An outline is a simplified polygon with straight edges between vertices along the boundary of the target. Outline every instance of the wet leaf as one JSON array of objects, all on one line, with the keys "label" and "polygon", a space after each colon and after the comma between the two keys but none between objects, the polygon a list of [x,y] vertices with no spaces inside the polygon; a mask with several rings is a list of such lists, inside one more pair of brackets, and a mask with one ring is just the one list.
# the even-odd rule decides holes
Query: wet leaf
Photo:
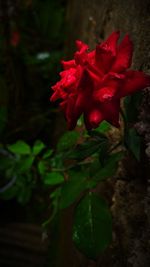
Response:
[{"label": "wet leaf", "polygon": [[78,249],[88,257],[92,259],[96,259],[99,255],[99,254],[105,250],[111,241],[112,237],[112,223],[111,214],[107,205],[105,201],[95,193],[90,192],[89,194],[84,197],[78,205],[75,212],[74,222],[73,229],[73,240]]}]

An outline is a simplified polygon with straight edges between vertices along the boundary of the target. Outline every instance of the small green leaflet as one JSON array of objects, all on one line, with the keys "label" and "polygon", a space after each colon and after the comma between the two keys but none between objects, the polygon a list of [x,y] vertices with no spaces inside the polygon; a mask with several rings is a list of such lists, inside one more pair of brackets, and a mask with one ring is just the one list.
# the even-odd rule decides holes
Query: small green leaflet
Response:
[{"label": "small green leaflet", "polygon": [[88,257],[88,258],[95,259],[100,255],[100,253],[104,251],[110,243],[112,238],[112,220],[110,211],[105,201],[101,197],[94,193],[89,192],[80,202],[76,208],[75,212],[73,228],[73,240],[78,249]]},{"label": "small green leaflet", "polygon": [[34,145],[32,150],[34,155],[38,155],[46,146],[45,145],[42,141],[38,140],[34,143]]},{"label": "small green leaflet", "polygon": [[43,180],[45,185],[52,185],[50,186],[54,185],[57,185],[64,182],[64,178],[63,175],[59,174],[61,173],[55,172],[51,172],[44,175],[46,176],[43,176]]},{"label": "small green leaflet", "polygon": [[38,162],[38,170],[41,175],[44,175],[45,174],[47,170],[47,166],[45,161],[43,160],[42,160]]},{"label": "small green leaflet", "polygon": [[93,180],[98,182],[102,180],[106,179],[114,175],[116,171],[118,166],[118,162],[124,157],[124,152],[116,152],[118,153],[114,153],[110,155],[105,163],[106,164],[102,167],[99,167],[95,173],[95,175],[93,175]]},{"label": "small green leaflet", "polygon": [[62,151],[72,148],[75,144],[76,146],[76,143],[79,138],[80,134],[78,132],[72,131],[71,132],[67,132],[60,138],[58,143],[57,145],[57,149],[58,151]]},{"label": "small green leaflet", "polygon": [[43,159],[47,159],[48,158],[52,155],[53,151],[54,150],[50,149],[46,151],[42,157]]},{"label": "small green leaflet", "polygon": [[11,145],[9,145],[7,146],[8,150],[15,154],[25,155],[29,155],[31,153],[31,149],[29,145],[23,141],[21,140],[20,140],[15,143]]},{"label": "small green leaflet", "polygon": [[107,138],[103,135],[95,131],[91,132],[91,137],[87,140],[81,144],[76,146],[76,148],[67,154],[68,158],[76,159],[79,160],[83,160],[83,159],[88,157],[95,153],[99,152],[104,144],[104,143],[108,142]]},{"label": "small green leaflet", "polygon": [[30,169],[32,166],[34,160],[34,156],[30,155],[28,156],[23,157],[16,163],[15,170],[16,172],[20,174],[23,173],[28,172],[26,171],[30,171]]},{"label": "small green leaflet", "polygon": [[104,122],[101,122],[99,127],[95,129],[97,130],[96,131],[104,133],[108,131],[109,129],[110,131],[111,125],[106,121],[102,121]]}]

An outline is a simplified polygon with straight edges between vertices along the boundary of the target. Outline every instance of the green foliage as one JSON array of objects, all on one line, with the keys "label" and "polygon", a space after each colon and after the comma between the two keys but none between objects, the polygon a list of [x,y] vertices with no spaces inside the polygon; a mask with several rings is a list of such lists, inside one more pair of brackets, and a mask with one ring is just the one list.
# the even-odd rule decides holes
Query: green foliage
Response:
[{"label": "green foliage", "polygon": [[105,133],[110,130],[111,126],[107,121],[103,121],[103,123],[102,121],[97,129],[98,133],[99,132]]},{"label": "green foliage", "polygon": [[[49,158],[52,154],[52,150],[48,150],[43,153],[43,159],[41,158],[38,160],[39,154],[45,149],[45,145],[42,141],[38,140],[34,143],[33,147],[30,147],[25,141],[20,140],[15,143],[7,146],[8,152],[2,147],[2,155],[0,158],[0,172],[4,180],[3,184],[0,189],[0,197],[4,199],[10,199],[15,197],[21,204],[25,204],[29,201],[32,194],[32,190],[35,188],[38,171],[40,175],[45,175],[48,167],[44,165]],[[58,183],[58,176],[56,182],[53,177],[51,184]],[[45,177],[45,184],[49,183],[48,182],[48,176]],[[43,164],[45,168],[43,172],[43,170]]]},{"label": "green foliage", "polygon": [[84,173],[75,171],[71,171],[70,173],[69,171],[70,177],[70,179],[64,183],[61,190],[60,203],[60,207],[61,209],[66,208],[75,202],[82,192],[86,189],[87,185],[86,176],[85,178]]},{"label": "green foliage", "polygon": [[125,111],[126,121],[127,119],[128,123],[135,123],[137,121],[138,111],[139,106],[141,102],[142,96],[142,92],[138,92],[133,95],[129,96],[126,97],[124,101]]},{"label": "green foliage", "polygon": [[112,221],[110,211],[105,201],[101,197],[94,193],[89,192],[80,202],[76,208],[75,212],[73,230],[73,239],[78,249],[85,254],[88,258],[96,259],[99,255],[109,244],[112,238]]},{"label": "green foliage", "polygon": [[8,145],[7,147],[9,151],[15,154],[24,155],[29,155],[31,152],[30,146],[26,143],[23,141],[20,140],[15,143],[11,145]]},{"label": "green foliage", "polygon": [[54,150],[50,149],[48,150],[44,153],[42,158],[45,159],[46,159],[52,156],[53,151]]},{"label": "green foliage", "polygon": [[136,130],[133,128],[129,129],[127,129],[125,136],[125,145],[127,146],[128,150],[132,152],[135,157],[139,162],[140,159],[140,155],[141,143],[141,139],[139,135],[138,135]]},{"label": "green foliage", "polygon": [[30,155],[28,156],[22,157],[17,160],[16,163],[15,167],[16,171],[18,174],[22,174],[28,171],[29,171],[32,166],[34,160],[34,156]]},{"label": "green foliage", "polygon": [[107,159],[107,160],[104,165],[100,168],[98,167],[100,166],[97,166],[95,174],[93,178],[93,180],[98,182],[106,179],[113,176],[116,172],[118,167],[118,162],[124,157],[124,153],[122,152],[117,152],[119,153],[114,153],[110,155]]},{"label": "green foliage", "polygon": [[33,153],[34,155],[38,155],[45,147],[45,145],[42,141],[38,140],[34,143],[33,149]]},{"label": "green foliage", "polygon": [[106,136],[102,135],[99,133],[95,131],[94,130],[92,134],[91,132],[91,137],[86,140],[81,144],[77,145],[76,148],[68,153],[68,157],[73,159],[82,160],[85,158],[90,157],[92,154],[100,152],[100,151],[104,145],[108,142],[108,138],[107,140]]},{"label": "green foliage", "polygon": [[45,185],[51,185],[51,186],[60,184],[64,182],[64,178],[63,175],[59,174],[61,173],[55,172],[49,172],[51,173],[47,173],[44,178],[43,181]]},{"label": "green foliage", "polygon": [[138,117],[138,111],[141,101],[142,97],[142,93],[140,92],[138,92],[131,96],[126,97],[124,103],[125,108],[124,115],[123,114],[125,124],[124,137],[124,143],[126,147],[129,151],[131,151],[135,158],[139,161],[140,159],[141,139],[136,130],[134,127],[134,123],[137,121]]},{"label": "green foliage", "polygon": [[[84,141],[79,145],[80,134],[75,132],[69,132],[64,134],[59,140],[55,150],[47,149],[45,145],[42,141],[38,140],[34,142],[33,146],[29,146],[26,142],[20,140],[13,144],[7,146],[9,158],[0,157],[0,170],[5,176],[4,190],[0,191],[0,198],[7,199],[16,198],[18,202],[24,205],[30,201],[32,194],[38,183],[43,190],[50,190],[50,199],[52,210],[50,217],[42,224],[45,228],[55,217],[59,210],[67,208],[71,205],[76,205],[73,229],[73,239],[77,247],[89,258],[96,259],[101,252],[107,247],[111,240],[111,216],[108,207],[105,202],[101,197],[90,191],[97,187],[99,183],[114,175],[118,166],[118,162],[123,158],[123,152],[109,153],[109,146],[110,142],[103,132],[97,131],[91,131],[89,135],[84,137]],[[12,177],[16,178],[12,182]]]},{"label": "green foliage", "polygon": [[59,140],[59,142],[57,144],[57,149],[58,151],[62,151],[67,150],[71,148],[72,150],[73,146],[77,145],[76,144],[78,139],[79,139],[80,135],[79,133],[74,131],[69,131],[71,132],[67,132],[64,134],[63,135]]},{"label": "green foliage", "polygon": [[41,175],[44,175],[45,174],[47,169],[46,162],[42,160],[41,159],[38,163],[38,170]]}]

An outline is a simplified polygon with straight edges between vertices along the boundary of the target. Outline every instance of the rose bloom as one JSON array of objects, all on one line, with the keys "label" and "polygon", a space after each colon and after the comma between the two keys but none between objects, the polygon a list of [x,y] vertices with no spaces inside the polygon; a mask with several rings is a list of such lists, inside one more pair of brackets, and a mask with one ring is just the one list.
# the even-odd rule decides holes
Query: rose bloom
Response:
[{"label": "rose bloom", "polygon": [[52,87],[53,93],[50,100],[54,101],[61,98],[60,106],[64,113],[68,124],[68,129],[72,130],[75,128],[77,121],[81,114],[83,113],[85,125],[88,130],[98,127],[103,120],[106,120],[114,126],[119,127],[119,122],[120,100],[121,98],[131,94],[150,85],[150,76],[145,74],[141,71],[128,70],[131,64],[133,48],[132,43],[127,33],[123,40],[118,44],[120,34],[118,31],[112,33],[107,40],[97,45],[95,50],[89,52],[86,44],[80,41],[76,41],[77,51],[74,55],[74,59],[69,61],[62,61],[63,69],[64,69],[60,74],[61,79]]}]

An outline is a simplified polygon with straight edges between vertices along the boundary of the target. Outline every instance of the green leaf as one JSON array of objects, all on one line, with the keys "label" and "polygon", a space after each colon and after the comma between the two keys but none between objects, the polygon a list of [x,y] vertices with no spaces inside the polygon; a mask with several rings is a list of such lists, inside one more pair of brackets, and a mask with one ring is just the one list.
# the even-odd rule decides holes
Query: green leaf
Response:
[{"label": "green leaf", "polygon": [[30,155],[32,156],[30,156],[20,159],[16,166],[16,171],[21,174],[26,172],[29,171],[32,165],[34,160],[34,156]]},{"label": "green leaf", "polygon": [[98,182],[102,180],[106,179],[114,175],[117,170],[118,166],[118,162],[124,157],[124,153],[122,152],[119,152],[111,154],[105,163],[104,167],[101,167],[96,171],[94,177],[93,175],[93,180]]},{"label": "green leaf", "polygon": [[99,254],[105,250],[111,241],[112,237],[112,223],[111,214],[109,209],[105,201],[95,193],[91,192],[83,198],[76,208],[75,213],[73,229],[73,240],[78,249],[88,257],[92,259],[96,259],[99,255]]},{"label": "green leaf", "polygon": [[52,155],[53,151],[54,150],[50,149],[46,151],[42,157],[43,159],[47,159],[48,158]]},{"label": "green leaf", "polygon": [[106,139],[106,142],[102,142],[102,143],[99,150],[99,160],[102,165],[104,165],[109,155],[109,150],[108,152],[109,148],[109,143]]},{"label": "green leaf", "polygon": [[18,141],[14,144],[10,145],[7,146],[8,150],[15,154],[26,155],[30,154],[31,153],[31,149],[29,145],[23,141],[20,140]]},{"label": "green leaf", "polygon": [[87,183],[86,188],[89,189],[95,188],[97,186],[97,182],[91,179],[91,180],[90,179],[86,181],[88,182]]},{"label": "green leaf", "polygon": [[34,155],[38,155],[46,146],[45,145],[42,141],[38,140],[34,143],[33,149],[33,153]]},{"label": "green leaf", "polygon": [[81,127],[84,123],[84,119],[82,114],[79,119],[77,121],[77,126]]},{"label": "green leaf", "polygon": [[70,205],[74,203],[79,196],[87,187],[87,183],[86,179],[84,175],[84,173],[75,172],[71,171],[73,172],[70,172],[70,176],[71,176],[69,180],[62,186],[60,202],[60,207],[61,209],[69,207]]},{"label": "green leaf", "polygon": [[108,131],[109,129],[110,131],[111,125],[106,121],[102,121],[104,122],[101,122],[99,127],[95,129],[97,130],[96,131],[104,133]]},{"label": "green leaf", "polygon": [[102,167],[100,162],[98,158],[96,156],[93,161],[93,163],[92,161],[89,167],[89,176],[91,177],[92,176],[99,171],[100,171],[100,170]]},{"label": "green leaf", "polygon": [[127,130],[125,136],[125,143],[127,146],[127,147],[133,154],[138,161],[140,160],[140,155],[141,143],[141,139],[139,135],[138,135],[136,130],[133,128],[131,128]]},{"label": "green leaf", "polygon": [[38,170],[41,175],[44,175],[46,173],[47,169],[46,162],[42,160],[38,162]]},{"label": "green leaf", "polygon": [[58,143],[57,146],[57,150],[60,151],[68,150],[68,149],[73,147],[76,143],[79,138],[80,134],[78,132],[72,131],[71,132],[67,132],[60,138]]},{"label": "green leaf", "polygon": [[104,143],[108,142],[107,138],[99,133],[95,133],[93,132],[91,137],[87,140],[81,144],[76,147],[73,151],[67,153],[69,154],[66,157],[79,160],[82,160],[90,156],[95,153],[98,153],[101,149],[104,144]]},{"label": "green leaf", "polygon": [[141,102],[142,98],[142,92],[137,92],[133,94],[133,95],[125,97],[124,102],[125,111],[125,115],[127,122],[131,123],[135,123],[133,122],[137,121],[137,117],[139,112],[139,106]]},{"label": "green leaf", "polygon": [[51,167],[54,168],[59,169],[63,169],[64,167],[63,159],[63,155],[65,155],[65,153],[55,153],[55,155],[51,158],[50,163]]},{"label": "green leaf", "polygon": [[47,174],[44,176],[44,184],[47,185],[57,185],[64,182],[64,178],[63,175],[59,174],[61,173],[56,172],[52,172]]}]

